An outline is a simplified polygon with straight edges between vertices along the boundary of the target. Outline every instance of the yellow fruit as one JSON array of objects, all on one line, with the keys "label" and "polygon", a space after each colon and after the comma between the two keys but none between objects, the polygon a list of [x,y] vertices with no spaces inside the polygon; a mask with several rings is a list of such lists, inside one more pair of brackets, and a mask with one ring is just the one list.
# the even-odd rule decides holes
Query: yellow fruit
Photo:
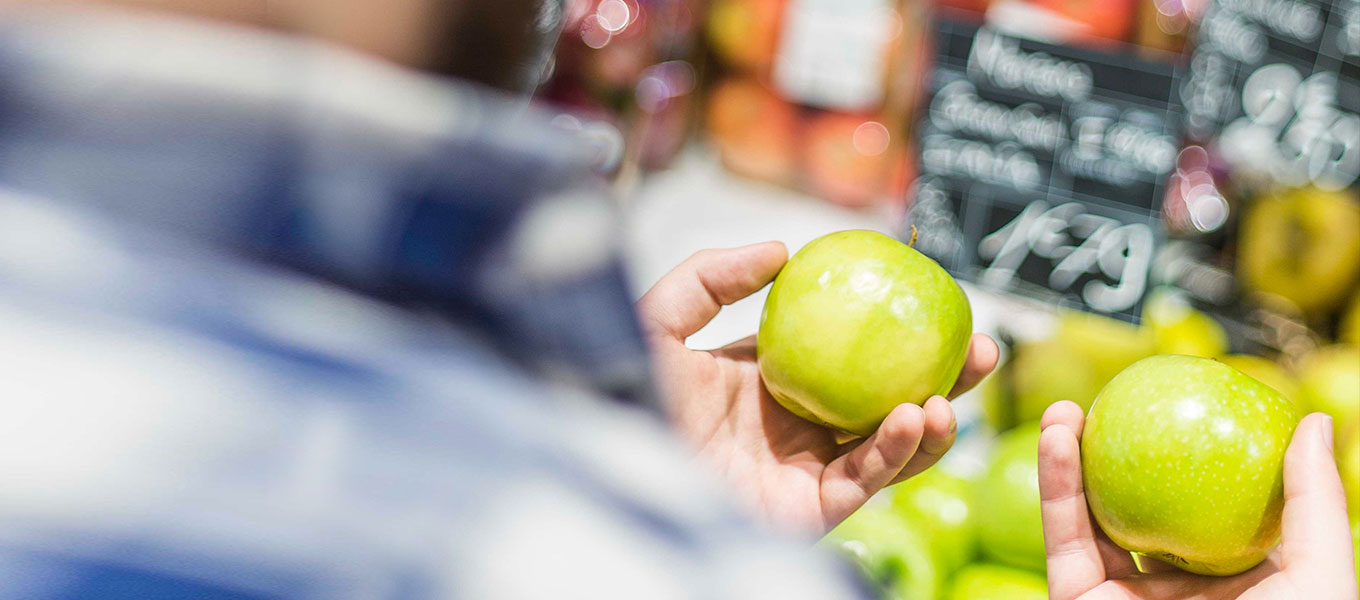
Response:
[{"label": "yellow fruit", "polygon": [[1247,288],[1288,301],[1305,314],[1320,315],[1329,312],[1345,300],[1360,273],[1360,204],[1354,190],[1330,191],[1309,187],[1284,191],[1261,199],[1251,206],[1243,219],[1239,236],[1237,266],[1239,278]]},{"label": "yellow fruit", "polygon": [[1299,370],[1299,401],[1306,412],[1325,412],[1333,417],[1335,426],[1335,436],[1338,440],[1353,427],[1360,426],[1360,346],[1344,345],[1334,345],[1317,350],[1304,359]]},{"label": "yellow fruit", "polygon": [[1228,347],[1227,335],[1222,326],[1206,314],[1195,309],[1182,299],[1167,293],[1155,293],[1146,303],[1143,316],[1144,322],[1152,332],[1157,353],[1164,354],[1176,354],[1212,358],[1226,354]]},{"label": "yellow fruit", "polygon": [[1360,524],[1360,424],[1354,424],[1341,439],[1336,439],[1336,459],[1338,468],[1346,494],[1350,519],[1354,522]]},{"label": "yellow fruit", "polygon": [[1066,311],[1060,316],[1055,339],[1072,352],[1083,357],[1092,367],[1097,387],[1102,386],[1129,365],[1156,352],[1154,337],[1149,329],[1142,328],[1107,317],[1078,311]]},{"label": "yellow fruit", "polygon": [[1337,337],[1340,342],[1354,345],[1360,345],[1360,293],[1357,293],[1352,299],[1345,315],[1342,321],[1340,330]]}]

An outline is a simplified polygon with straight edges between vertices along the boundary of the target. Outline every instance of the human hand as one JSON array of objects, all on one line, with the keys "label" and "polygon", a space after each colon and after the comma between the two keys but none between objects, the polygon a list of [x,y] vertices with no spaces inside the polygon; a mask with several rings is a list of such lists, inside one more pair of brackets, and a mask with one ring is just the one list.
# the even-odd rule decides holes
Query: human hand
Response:
[{"label": "human hand", "polygon": [[1048,408],[1041,422],[1043,429],[1039,444],[1039,477],[1050,596],[1051,600],[1159,600],[1164,599],[1355,600],[1357,586],[1344,497],[1333,454],[1331,418],[1315,413],[1301,420],[1285,456],[1282,542],[1265,561],[1245,573],[1228,577],[1192,575],[1151,559],[1143,562],[1146,573],[1140,573],[1130,553],[1119,548],[1093,524],[1084,493],[1078,442],[1085,419],[1081,409],[1072,402],[1059,402]]},{"label": "human hand", "polygon": [[[731,249],[699,251],[662,278],[636,305],[652,354],[656,374],[668,416],[681,435],[731,483],[739,496],[772,525],[821,535],[844,519],[881,488],[919,473],[935,463],[953,444],[956,428],[952,406],[944,397],[934,396],[922,406],[906,403],[895,408],[872,436],[838,443],[839,433],[793,415],[772,398],[763,385],[756,360],[755,335],[711,351],[690,350],[684,341],[714,318],[722,307],[751,295],[770,283],[787,260],[787,249],[777,241]],[[989,337],[974,335],[966,362],[950,397],[974,387],[996,364],[999,349]]]}]

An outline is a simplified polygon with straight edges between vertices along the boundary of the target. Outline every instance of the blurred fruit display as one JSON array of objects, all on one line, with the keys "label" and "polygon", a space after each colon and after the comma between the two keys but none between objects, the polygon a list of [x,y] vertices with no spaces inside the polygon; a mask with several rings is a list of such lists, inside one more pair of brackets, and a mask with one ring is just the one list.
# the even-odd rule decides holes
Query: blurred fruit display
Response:
[{"label": "blurred fruit display", "polygon": [[979,539],[983,554],[991,560],[1012,566],[1040,571],[1045,568],[1045,555],[1041,520],[1037,469],[1038,443],[1040,431],[1037,423],[1031,422],[1003,434],[998,440],[988,467],[975,486]]},{"label": "blurred fruit display", "polygon": [[892,509],[908,521],[921,524],[922,530],[926,532],[943,568],[949,571],[957,570],[972,561],[977,553],[976,507],[972,495],[972,483],[965,478],[949,473],[942,468],[933,468],[896,486],[891,495]]},{"label": "blurred fruit display", "polygon": [[[703,6],[698,0],[567,0],[564,29],[557,50],[553,67],[538,94],[539,98],[573,111],[581,127],[613,154],[604,166],[612,175],[666,167],[681,149],[690,132],[697,73],[693,63]],[[597,133],[602,129],[613,129],[614,135]]]},{"label": "blurred fruit display", "polygon": [[1355,555],[1356,570],[1360,573],[1360,520],[1358,520],[1353,517],[1352,530],[1353,548],[1353,552]]},{"label": "blurred fruit display", "polygon": [[859,207],[901,199],[907,171],[907,128],[918,87],[928,16],[921,0],[716,0],[707,16],[707,37],[713,60],[707,111],[707,133],[726,167],[736,173],[805,191],[840,204]]},{"label": "blurred fruit display", "polygon": [[707,22],[707,37],[712,51],[723,64],[734,70],[749,73],[766,73],[773,63],[786,0],[714,0],[710,6]]},{"label": "blurred fruit display", "polygon": [[799,118],[797,108],[783,101],[753,79],[730,79],[715,86],[708,99],[708,129],[726,164],[733,170],[750,176],[773,181],[789,180],[796,168],[795,143]]},{"label": "blurred fruit display", "polygon": [[1322,348],[1305,357],[1299,368],[1299,401],[1307,412],[1324,412],[1334,417],[1335,439],[1341,439],[1353,426],[1360,426],[1360,346],[1346,345],[1335,345]]},{"label": "blurred fruit display", "polygon": [[1214,358],[1227,354],[1229,347],[1226,331],[1219,323],[1207,314],[1194,308],[1179,294],[1160,290],[1152,295],[1144,307],[1143,324],[1151,330],[1156,351],[1163,354],[1180,354],[1208,358]]},{"label": "blurred fruit display", "polygon": [[1335,439],[1337,461],[1348,503],[1349,515],[1353,524],[1360,526],[1360,424],[1353,423],[1340,439]]},{"label": "blurred fruit display", "polygon": [[830,532],[822,543],[846,555],[862,569],[867,579],[881,590],[891,600],[935,599],[941,597],[948,573],[924,529],[929,523],[911,519],[896,511],[885,501],[865,505]]},{"label": "blurred fruit display", "polygon": [[1360,276],[1360,202],[1353,190],[1331,191],[1310,186],[1283,190],[1258,198],[1249,208],[1242,220],[1238,241],[1237,269],[1241,284],[1249,292],[1267,296],[1257,301],[1312,316],[1326,315],[1339,309],[1352,293]]},{"label": "blurred fruit display", "polygon": [[1048,600],[1047,583],[1043,576],[1033,572],[999,565],[980,563],[967,567],[958,573],[949,600]]}]

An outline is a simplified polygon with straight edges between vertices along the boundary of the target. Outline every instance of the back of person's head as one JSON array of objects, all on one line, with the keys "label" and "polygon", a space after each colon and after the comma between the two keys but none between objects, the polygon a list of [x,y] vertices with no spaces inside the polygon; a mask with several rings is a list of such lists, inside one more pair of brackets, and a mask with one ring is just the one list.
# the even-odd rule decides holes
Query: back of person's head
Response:
[{"label": "back of person's head", "polygon": [[[355,0],[340,2],[332,0],[99,0],[89,4],[121,7],[243,23],[319,39],[427,72],[470,80],[512,92],[525,93],[532,91],[543,76],[562,25],[564,0]],[[67,0],[20,0],[15,6],[80,6]]]}]

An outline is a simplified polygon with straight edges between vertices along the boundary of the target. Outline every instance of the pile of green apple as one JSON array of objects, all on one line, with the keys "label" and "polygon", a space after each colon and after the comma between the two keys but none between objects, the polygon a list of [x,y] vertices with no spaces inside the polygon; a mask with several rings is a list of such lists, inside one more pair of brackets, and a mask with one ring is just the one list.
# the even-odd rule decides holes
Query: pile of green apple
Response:
[{"label": "pile of green apple", "polygon": [[1039,520],[1039,500],[1037,486],[1037,430],[1009,434],[995,454],[987,473],[979,478],[965,478],[935,467],[882,493],[831,532],[821,543],[846,555],[862,568],[867,578],[890,600],[1046,600],[1047,588],[1043,570],[1043,543]]}]

